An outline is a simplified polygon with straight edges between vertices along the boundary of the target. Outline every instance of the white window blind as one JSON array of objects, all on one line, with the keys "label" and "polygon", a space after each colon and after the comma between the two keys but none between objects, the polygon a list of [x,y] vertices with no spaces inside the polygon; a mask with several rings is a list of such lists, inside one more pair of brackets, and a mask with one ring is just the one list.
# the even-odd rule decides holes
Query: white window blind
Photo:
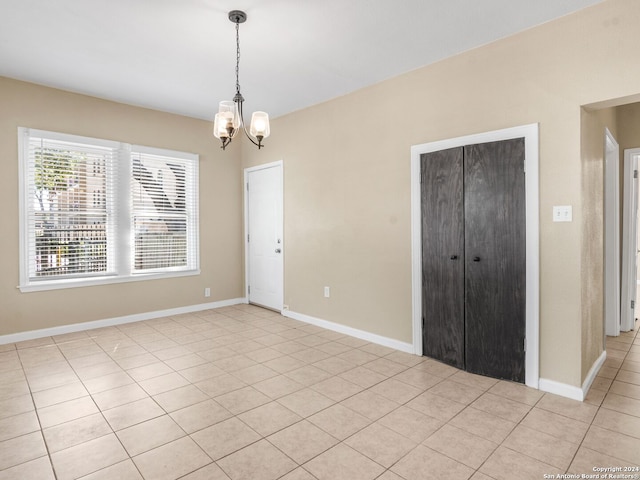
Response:
[{"label": "white window blind", "polygon": [[133,271],[139,273],[159,270],[174,270],[193,269],[195,265],[194,247],[197,243],[197,219],[194,215],[196,211],[193,207],[196,201],[195,175],[194,162],[186,158],[163,155],[142,147],[132,147],[132,213],[134,238],[133,247]]},{"label": "white window blind", "polygon": [[109,222],[107,199],[111,197],[115,149],[111,147],[58,140],[54,138],[29,137],[27,154],[29,199],[27,210],[29,270],[28,275],[30,281],[55,278],[106,275],[114,272],[110,260],[114,257],[108,228]]},{"label": "white window blind", "polygon": [[20,128],[21,246],[21,290],[26,291],[147,278],[199,273],[198,234],[198,155],[131,145],[105,140]]}]

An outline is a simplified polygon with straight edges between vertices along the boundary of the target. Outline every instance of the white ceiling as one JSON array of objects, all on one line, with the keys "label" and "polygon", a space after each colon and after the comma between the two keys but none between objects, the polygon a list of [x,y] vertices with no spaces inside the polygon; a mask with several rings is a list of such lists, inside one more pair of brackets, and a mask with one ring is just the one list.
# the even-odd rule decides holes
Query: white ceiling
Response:
[{"label": "white ceiling", "polygon": [[239,9],[247,13],[248,21],[240,26],[241,59],[240,80],[247,114],[256,109],[265,110],[275,117],[330,99],[487,43],[597,3],[601,0],[120,0],[0,0],[0,75],[135,105],[211,120],[220,100],[231,99],[235,91],[235,28],[226,15],[230,10]]}]

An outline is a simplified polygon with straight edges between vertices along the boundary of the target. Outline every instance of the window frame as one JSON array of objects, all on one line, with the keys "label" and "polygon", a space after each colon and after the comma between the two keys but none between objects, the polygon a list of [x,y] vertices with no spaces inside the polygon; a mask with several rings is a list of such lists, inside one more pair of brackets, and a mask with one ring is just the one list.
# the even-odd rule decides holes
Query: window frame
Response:
[{"label": "window frame", "polygon": [[[23,127],[18,127],[19,197],[19,246],[20,280],[18,287],[21,292],[30,292],[141,281],[200,275],[199,216],[199,155],[191,153],[146,146],[136,145],[116,141]],[[30,267],[32,260],[30,256],[29,242],[33,233],[30,229],[29,218],[29,202],[34,202],[30,195],[29,174],[30,165],[29,144],[32,137],[40,137],[48,140],[70,142],[110,148],[116,152],[112,175],[117,178],[113,182],[113,198],[108,201],[112,206],[112,211],[107,217],[107,235],[108,249],[113,253],[107,262],[113,266],[113,273],[101,273],[95,276],[46,278],[34,280],[30,276]],[[166,271],[155,270],[148,272],[135,270],[133,256],[132,198],[131,194],[133,154],[137,152],[178,159],[187,163],[192,183],[187,202],[187,216],[189,224],[187,235],[187,266],[183,270],[168,266]]]}]

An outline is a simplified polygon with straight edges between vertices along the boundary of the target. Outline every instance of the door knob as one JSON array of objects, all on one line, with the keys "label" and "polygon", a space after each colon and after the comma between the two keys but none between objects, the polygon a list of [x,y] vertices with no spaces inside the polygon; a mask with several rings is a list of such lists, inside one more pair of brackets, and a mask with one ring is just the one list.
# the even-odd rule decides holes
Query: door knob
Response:
[{"label": "door knob", "polygon": [[477,256],[476,255],[473,259],[474,262],[478,262],[480,261],[480,257]]},{"label": "door knob", "polygon": [[452,260],[457,260],[458,258],[458,256],[456,255],[451,255],[450,258]]},{"label": "door knob", "polygon": [[280,248],[276,248],[278,249],[275,249],[275,253],[281,253],[281,249]]}]

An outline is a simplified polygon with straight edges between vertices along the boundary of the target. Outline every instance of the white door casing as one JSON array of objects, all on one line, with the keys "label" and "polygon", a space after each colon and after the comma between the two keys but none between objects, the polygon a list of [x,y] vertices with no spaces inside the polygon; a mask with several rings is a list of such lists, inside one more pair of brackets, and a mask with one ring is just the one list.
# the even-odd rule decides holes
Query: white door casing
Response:
[{"label": "white door casing", "polygon": [[412,243],[412,298],[413,340],[414,352],[422,356],[422,308],[421,207],[420,154],[466,145],[525,137],[525,167],[526,229],[526,329],[525,385],[538,389],[539,385],[539,250],[539,175],[538,168],[539,158],[538,123],[418,145],[411,146],[411,211]]},{"label": "white door casing", "polygon": [[605,174],[604,185],[605,207],[604,215],[605,229],[604,239],[605,257],[604,301],[605,319],[605,336],[618,336],[620,332],[620,261],[619,196],[619,147],[618,143],[609,130],[605,128]]},{"label": "white door casing", "polygon": [[248,302],[260,305],[281,312],[283,307],[283,264],[284,250],[283,227],[283,161],[245,169],[245,275],[246,295]]},{"label": "white door casing", "polygon": [[638,250],[637,237],[638,191],[638,164],[640,157],[640,148],[626,149],[624,153],[624,174],[623,207],[622,284],[621,317],[620,324],[621,331],[631,331],[634,326],[637,283],[637,254]]}]

